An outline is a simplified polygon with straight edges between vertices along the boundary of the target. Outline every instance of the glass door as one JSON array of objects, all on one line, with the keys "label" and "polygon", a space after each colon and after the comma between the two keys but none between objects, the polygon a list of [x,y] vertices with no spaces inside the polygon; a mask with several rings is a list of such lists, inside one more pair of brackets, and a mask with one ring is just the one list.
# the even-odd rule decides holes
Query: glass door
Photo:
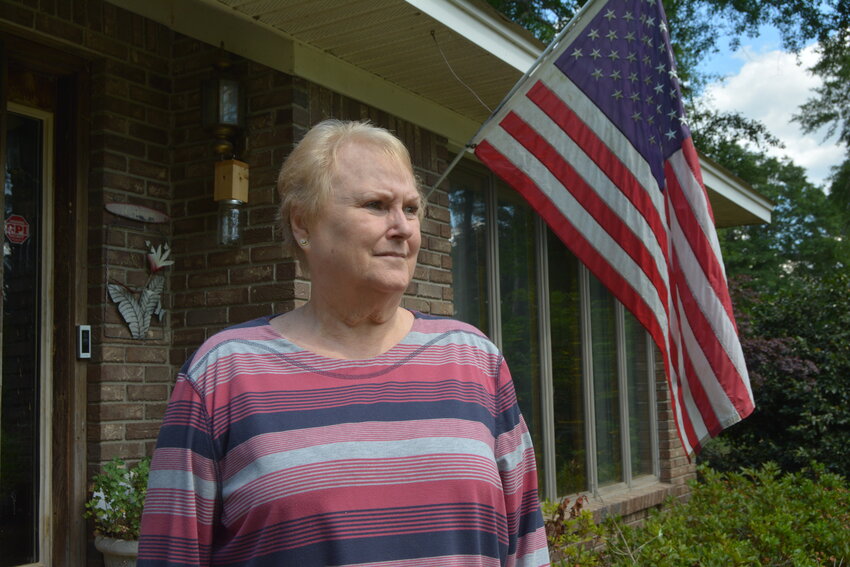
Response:
[{"label": "glass door", "polygon": [[6,112],[4,192],[4,224],[2,286],[2,340],[0,346],[0,495],[0,566],[44,565],[48,546],[49,489],[51,462],[49,452],[51,381],[51,300],[52,274],[50,197],[51,180],[52,114],[10,103]]}]

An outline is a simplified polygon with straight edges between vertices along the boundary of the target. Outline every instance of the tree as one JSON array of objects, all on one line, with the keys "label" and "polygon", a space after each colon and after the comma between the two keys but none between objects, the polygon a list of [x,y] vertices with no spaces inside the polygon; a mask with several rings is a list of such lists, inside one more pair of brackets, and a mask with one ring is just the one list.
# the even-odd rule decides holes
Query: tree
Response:
[{"label": "tree", "polygon": [[708,445],[700,457],[713,467],[724,470],[734,470],[742,466],[755,466],[772,460],[788,471],[800,470],[814,461],[820,462],[833,472],[846,474],[850,467],[850,386],[850,304],[846,299],[850,290],[850,278],[845,272],[818,277],[806,276],[794,277],[772,294],[754,294],[744,286],[735,288],[735,304],[740,309],[738,319],[757,409],[750,417],[726,430]]}]

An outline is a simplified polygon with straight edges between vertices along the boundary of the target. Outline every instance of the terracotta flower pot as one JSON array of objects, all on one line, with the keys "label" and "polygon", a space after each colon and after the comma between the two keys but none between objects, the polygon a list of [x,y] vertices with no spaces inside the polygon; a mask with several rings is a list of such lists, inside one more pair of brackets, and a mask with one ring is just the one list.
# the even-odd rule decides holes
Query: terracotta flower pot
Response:
[{"label": "terracotta flower pot", "polygon": [[138,550],[138,542],[105,537],[100,536],[96,536],[95,541],[95,547],[103,554],[104,558],[105,567],[135,567]]}]

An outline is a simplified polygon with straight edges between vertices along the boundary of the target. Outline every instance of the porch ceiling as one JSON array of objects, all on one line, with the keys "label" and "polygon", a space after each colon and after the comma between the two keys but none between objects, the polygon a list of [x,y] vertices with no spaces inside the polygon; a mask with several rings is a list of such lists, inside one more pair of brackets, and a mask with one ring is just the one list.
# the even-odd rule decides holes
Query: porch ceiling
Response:
[{"label": "porch ceiling", "polygon": [[[545,46],[482,0],[106,0],[114,4],[164,24],[181,33],[238,54],[268,66],[301,77],[345,95],[361,100],[446,137],[451,148],[459,152],[485,119],[537,57]],[[772,205],[734,176],[703,158],[704,174],[718,227],[769,222]]]}]

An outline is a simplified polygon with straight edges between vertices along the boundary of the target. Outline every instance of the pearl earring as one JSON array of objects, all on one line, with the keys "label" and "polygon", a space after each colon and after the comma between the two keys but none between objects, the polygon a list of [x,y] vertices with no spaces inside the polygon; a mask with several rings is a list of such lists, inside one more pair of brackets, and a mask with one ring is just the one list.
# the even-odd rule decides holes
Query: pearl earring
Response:
[{"label": "pearl earring", "polygon": [[303,248],[303,246],[307,246],[309,242],[307,239],[301,239],[300,238],[299,243]]}]

